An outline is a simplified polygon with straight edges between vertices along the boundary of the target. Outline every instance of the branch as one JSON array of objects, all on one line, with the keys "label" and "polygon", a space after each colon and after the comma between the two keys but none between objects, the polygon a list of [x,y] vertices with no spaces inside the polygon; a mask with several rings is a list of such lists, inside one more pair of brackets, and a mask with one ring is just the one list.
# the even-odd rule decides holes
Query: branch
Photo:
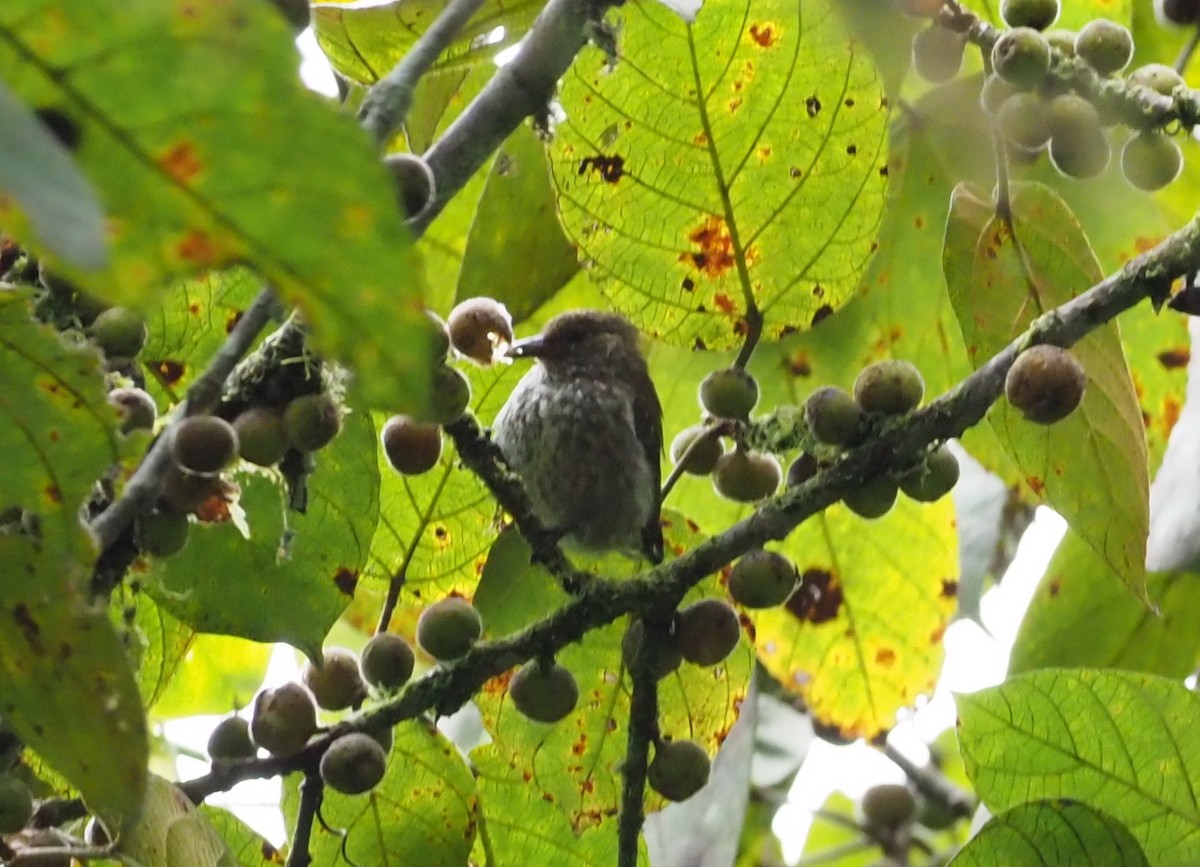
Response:
[{"label": "branch", "polygon": [[644,821],[644,799],[650,742],[659,740],[657,664],[659,648],[667,644],[670,616],[669,611],[666,616],[648,617],[643,619],[644,636],[630,663],[632,690],[626,752],[622,767],[623,782],[618,823],[618,867],[638,867],[638,843]]},{"label": "branch", "polygon": [[305,775],[300,787],[300,798],[294,832],[290,841],[291,849],[285,867],[308,867],[313,862],[309,850],[309,845],[314,819],[323,801],[323,782],[318,773],[310,773]]}]

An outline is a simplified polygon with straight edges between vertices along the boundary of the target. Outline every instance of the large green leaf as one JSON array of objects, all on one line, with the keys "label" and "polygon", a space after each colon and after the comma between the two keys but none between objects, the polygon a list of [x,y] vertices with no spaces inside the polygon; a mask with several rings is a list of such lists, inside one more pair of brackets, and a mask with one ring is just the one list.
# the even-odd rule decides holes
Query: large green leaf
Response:
[{"label": "large green leaf", "polygon": [[[426,387],[419,304],[421,281],[392,191],[392,183],[366,136],[334,106],[304,88],[296,73],[297,59],[290,32],[269,5],[249,0],[192,4],[105,0],[80,5],[66,0],[12,0],[0,8],[0,75],[26,104],[55,114],[60,135],[99,194],[108,217],[109,267],[92,273],[64,267],[65,275],[108,299],[143,303],[170,281],[238,262],[248,263],[288,300],[301,304],[319,345],[351,363],[361,375],[357,384],[373,403],[403,405],[419,401]],[[0,221],[12,235],[32,241],[22,213],[7,200],[0,204]]]},{"label": "large green leaf", "polygon": [[1060,800],[1022,804],[989,820],[950,863],[950,867],[1008,867],[1013,864],[1033,867],[1057,867],[1061,865],[1086,864],[1090,867],[1149,867],[1143,851],[1127,829],[1111,818],[1084,805]]},{"label": "large green leaf", "polygon": [[753,0],[705,4],[692,24],[661,4],[647,1],[627,7],[617,66],[610,71],[600,50],[585,50],[565,78],[561,99],[567,115],[551,151],[565,227],[600,277],[612,302],[647,331],[675,344],[727,348],[743,339],[749,298],[764,311],[770,338],[803,328],[850,298],[873,250],[886,185],[885,152],[887,105],[868,52],[847,36],[838,15],[824,0]]},{"label": "large green leaf", "polygon": [[147,799],[147,809],[137,824],[121,837],[119,851],[135,863],[159,865],[163,867],[238,867],[239,862],[209,820],[176,785],[158,776],[151,776]]},{"label": "large green leaf", "polygon": [[[1062,421],[1046,427],[1026,422],[1005,400],[996,403],[987,420],[1019,469],[1023,485],[1056,509],[1104,561],[1138,596],[1145,597],[1145,544],[1149,522],[1147,452],[1142,418],[1115,323],[1084,337],[1071,351],[1088,372],[1088,385],[1080,408]],[[944,266],[951,297],[974,365],[979,366],[1026,328],[1032,320],[1094,285],[1103,277],[1091,249],[1072,213],[1051,189],[1037,184],[1012,185],[1012,226],[993,214],[992,204],[961,187],[955,192],[946,237]]]},{"label": "large green leaf", "polygon": [[1200,773],[1200,697],[1177,681],[1135,673],[1086,669],[1055,669],[1022,674],[997,687],[958,698],[961,744],[965,765],[980,797],[996,813],[1028,801],[1062,798],[1074,800],[1105,813],[1130,830],[1151,864],[1188,864],[1200,862],[1200,813],[1193,786]]}]

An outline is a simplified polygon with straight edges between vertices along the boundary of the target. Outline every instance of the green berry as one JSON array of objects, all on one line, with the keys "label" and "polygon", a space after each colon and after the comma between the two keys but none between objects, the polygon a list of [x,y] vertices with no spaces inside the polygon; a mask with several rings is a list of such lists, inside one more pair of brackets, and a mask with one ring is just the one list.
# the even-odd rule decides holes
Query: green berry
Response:
[{"label": "green berry", "polygon": [[778,487],[782,476],[780,465],[772,455],[745,451],[739,448],[723,455],[717,462],[713,472],[713,486],[720,496],[738,502],[755,502],[772,495]]},{"label": "green berry", "polygon": [[564,718],[574,710],[579,698],[578,684],[570,671],[557,662],[546,665],[539,661],[533,660],[524,665],[511,679],[508,686],[508,695],[519,712],[535,722],[554,723]]},{"label": "green berry", "polygon": [[316,731],[316,707],[312,696],[306,688],[298,683],[288,682],[276,688],[261,690],[254,700],[250,725],[250,733],[253,743],[276,756],[283,757],[293,755],[301,750]]},{"label": "green berry", "polygon": [[980,104],[986,114],[995,117],[1005,101],[1014,94],[1020,92],[1013,84],[996,75],[989,75],[983,83],[980,94]]},{"label": "green berry", "polygon": [[111,307],[99,313],[88,328],[88,332],[93,341],[101,348],[107,357],[132,358],[140,352],[146,341],[148,333],[145,323],[136,313],[124,307]]},{"label": "green berry", "polygon": [[456,351],[483,366],[491,365],[498,353],[502,353],[513,340],[512,317],[505,306],[494,299],[486,297],[476,297],[460,302],[451,312],[448,319],[450,341]]},{"label": "green berry", "polygon": [[701,600],[679,611],[676,621],[675,640],[683,659],[698,666],[712,666],[724,660],[736,647],[741,635],[741,626],[736,612],[725,600],[709,598]]},{"label": "green berry", "polygon": [[1101,119],[1095,106],[1088,100],[1075,94],[1063,94],[1051,99],[1045,106],[1045,122],[1053,138],[1070,141],[1085,138],[1101,131]]},{"label": "green berry", "polygon": [[1150,63],[1135,69],[1126,77],[1129,82],[1165,96],[1171,96],[1178,87],[1185,86],[1185,82],[1181,74],[1172,67],[1161,63]]},{"label": "green berry", "polygon": [[338,405],[328,393],[323,391],[299,396],[290,401],[283,413],[283,419],[289,443],[297,450],[303,452],[314,452],[326,447],[341,431],[341,414]]},{"label": "green berry", "polygon": [[711,430],[707,425],[694,425],[683,430],[673,440],[670,447],[670,455],[673,463],[679,464],[687,453],[687,460],[683,470],[691,475],[704,476],[712,473],[718,461],[725,451],[719,436],[705,436],[704,440],[688,454],[692,444]]},{"label": "green berry", "polygon": [[236,417],[232,423],[238,437],[240,458],[260,466],[271,466],[282,460],[290,445],[287,430],[282,414],[274,408],[263,406],[257,406],[246,409]]},{"label": "green berry", "polygon": [[861,439],[864,416],[862,409],[851,395],[842,389],[830,385],[816,389],[805,402],[805,420],[817,441],[832,446],[852,446]]},{"label": "green berry", "polygon": [[450,335],[447,323],[433,311],[425,310],[429,327],[428,335],[431,351],[430,357],[437,364],[445,363],[450,347]]},{"label": "green berry", "polygon": [[1117,72],[1126,67],[1132,58],[1134,46],[1132,36],[1128,28],[1106,19],[1096,19],[1087,23],[1078,33],[1075,44],[1076,54],[1101,75],[1107,75]]},{"label": "green berry", "polygon": [[861,517],[868,519],[876,519],[888,513],[893,506],[897,497],[898,485],[888,476],[878,476],[868,481],[857,489],[844,495],[843,502],[852,511]]},{"label": "green berry", "polygon": [[347,648],[331,647],[324,650],[322,665],[318,668],[307,660],[301,672],[301,680],[312,694],[318,706],[327,710],[343,710],[359,703],[365,698],[366,689],[361,676],[357,656]]},{"label": "green berry", "polygon": [[396,200],[405,219],[413,219],[424,211],[435,195],[436,189],[435,177],[428,164],[422,157],[408,153],[397,153],[386,156],[384,163],[392,175],[395,186]]},{"label": "green berry", "polygon": [[[677,670],[683,659],[673,632],[656,643],[653,670],[658,680]],[[645,624],[641,619],[634,619],[622,638],[622,658],[626,668],[631,668],[636,654],[640,651],[645,640]]]},{"label": "green berry", "polygon": [[163,558],[172,556],[182,550],[188,540],[189,524],[187,513],[169,507],[156,509],[140,516],[137,522],[137,541],[141,550],[152,556]]},{"label": "green berry", "polygon": [[230,423],[220,417],[209,415],[187,416],[175,425],[172,437],[171,452],[176,465],[189,472],[202,475],[211,475],[219,472],[230,464],[237,455],[239,446],[236,432]]},{"label": "green berry", "polygon": [[916,811],[916,802],[912,793],[906,786],[899,784],[881,784],[872,787],[865,792],[861,804],[864,818],[869,825],[884,829],[895,830],[912,821]]},{"label": "green berry", "polygon": [[1043,34],[1051,48],[1058,51],[1067,57],[1075,57],[1075,42],[1077,34],[1074,31],[1063,29],[1046,30]]},{"label": "green berry", "polygon": [[1007,142],[1016,147],[1029,151],[1037,151],[1044,147],[1050,139],[1050,131],[1046,121],[1043,102],[1040,97],[1031,92],[1018,92],[1005,101],[1001,106],[997,116],[997,127]]},{"label": "green berry", "polygon": [[482,620],[477,610],[465,600],[459,597],[448,597],[431,605],[423,611],[418,620],[416,635],[417,642],[426,653],[440,661],[446,661],[458,658],[466,654],[482,635]]},{"label": "green berry", "polygon": [[381,430],[381,442],[389,464],[398,472],[408,475],[417,475],[427,472],[438,463],[442,452],[442,430],[435,424],[419,421],[407,415],[396,415],[388,419]]},{"label": "green berry", "polygon": [[1048,43],[1037,30],[1029,27],[1017,27],[1000,34],[993,47],[992,62],[996,74],[1021,89],[1031,89],[1040,83],[1049,69],[1051,56]]},{"label": "green berry", "polygon": [[321,758],[319,768],[322,781],[330,788],[343,794],[354,795],[365,793],[379,784],[386,772],[386,751],[376,738],[361,732],[355,732],[338,737],[329,747]]},{"label": "green berry", "polygon": [[1161,132],[1144,132],[1133,136],[1126,142],[1121,155],[1121,166],[1123,174],[1130,184],[1141,190],[1154,191],[1165,187],[1177,178],[1182,168],[1183,159],[1181,150],[1173,139]]},{"label": "green berry", "polygon": [[705,411],[716,417],[744,420],[748,418],[759,398],[758,382],[749,373],[740,368],[734,367],[710,373],[701,383],[699,393],[700,404]]},{"label": "green berry", "polygon": [[890,360],[872,364],[859,373],[854,384],[854,397],[864,411],[873,413],[902,414],[916,408],[924,395],[924,381],[918,369],[906,360]]},{"label": "green berry", "polygon": [[1094,177],[1102,172],[1108,164],[1111,153],[1108,141],[1101,131],[1093,135],[1072,141],[1052,137],[1049,153],[1055,168],[1065,176],[1080,179],[1084,179]]},{"label": "green berry", "polygon": [[462,372],[448,365],[442,365],[434,370],[431,392],[429,414],[424,420],[440,425],[449,425],[461,418],[468,407],[471,397],[470,383]]},{"label": "green berry", "polygon": [[256,754],[256,748],[251,739],[249,722],[245,719],[237,716],[230,716],[221,720],[211,733],[207,743],[207,751],[211,760],[215,762],[254,758]]},{"label": "green berry", "polygon": [[728,582],[728,591],[735,602],[747,608],[756,609],[770,608],[782,604],[791,596],[799,579],[796,567],[788,558],[776,552],[757,548],[743,555],[731,569]]},{"label": "green berry", "polygon": [[1080,405],[1087,382],[1087,376],[1082,366],[1070,353],[1059,347],[1043,344],[1039,344],[1024,351],[1016,360],[1006,376],[1005,391],[1009,403],[1029,421],[1040,424],[1050,424],[1063,419]]},{"label": "green berry", "polygon": [[677,802],[686,800],[700,790],[708,782],[711,766],[710,758],[700,745],[690,740],[659,742],[655,748],[655,753],[647,768],[647,781],[652,788],[669,801]]},{"label": "green berry", "polygon": [[924,80],[931,83],[942,83],[953,79],[961,69],[966,41],[965,35],[942,26],[936,22],[914,35],[912,43],[912,61],[914,70]]},{"label": "green berry", "polygon": [[957,483],[960,473],[960,466],[952,451],[946,445],[942,445],[927,455],[921,466],[900,479],[900,488],[910,498],[919,502],[935,502],[950,492]]},{"label": "green berry", "polygon": [[0,834],[15,834],[23,830],[33,816],[33,799],[29,788],[23,781],[11,774],[2,774],[0,778]]},{"label": "green berry", "polygon": [[123,387],[112,389],[107,396],[108,402],[117,409],[122,418],[121,433],[127,434],[134,430],[152,430],[157,417],[157,409],[153,399],[145,390],[135,387]]},{"label": "green berry", "polygon": [[1200,0],[1155,0],[1154,4],[1155,14],[1159,21],[1165,25],[1189,26],[1200,23]]},{"label": "green berry", "polygon": [[366,644],[360,657],[360,667],[362,675],[366,682],[377,689],[392,691],[402,688],[410,679],[414,669],[415,660],[413,650],[406,641],[396,634],[384,632],[376,634]]},{"label": "green berry", "polygon": [[1060,12],[1060,5],[1059,0],[1002,0],[1000,8],[1001,15],[1005,23],[1010,27],[1028,27],[1040,31],[1044,30],[1055,22]]}]

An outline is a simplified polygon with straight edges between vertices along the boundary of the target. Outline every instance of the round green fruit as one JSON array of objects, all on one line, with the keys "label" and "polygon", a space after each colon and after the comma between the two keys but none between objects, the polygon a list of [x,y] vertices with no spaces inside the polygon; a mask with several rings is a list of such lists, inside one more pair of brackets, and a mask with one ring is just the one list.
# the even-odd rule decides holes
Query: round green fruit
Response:
[{"label": "round green fruit", "polygon": [[295,682],[288,682],[278,687],[260,691],[254,701],[250,724],[250,733],[253,743],[276,756],[286,757],[299,752],[317,729],[316,707],[312,696],[304,686]]},{"label": "round green fruit", "polygon": [[[711,428],[701,424],[686,428],[675,437],[670,446],[670,455],[673,463],[678,464],[687,456],[683,471],[691,475],[704,476],[712,473],[719,459],[725,452],[719,436],[707,435]],[[705,439],[693,449],[692,446],[702,435]]]},{"label": "round green fruit", "polygon": [[396,153],[386,157],[383,162],[392,175],[395,187],[396,200],[405,219],[413,219],[423,212],[435,196],[436,190],[435,177],[427,162],[420,156],[409,153]]},{"label": "round green fruit", "polygon": [[743,420],[748,418],[759,398],[759,387],[753,376],[743,369],[734,367],[710,373],[701,383],[699,391],[700,404],[705,411],[716,417]]},{"label": "round green fruit", "polygon": [[907,360],[890,360],[872,364],[859,373],[854,384],[854,398],[865,412],[891,414],[902,414],[916,408],[924,395],[924,381],[918,369]]},{"label": "round green fruit", "polygon": [[260,466],[272,466],[282,460],[290,445],[287,429],[281,413],[273,408],[262,406],[248,408],[237,416],[232,423],[238,437],[240,458]]},{"label": "round green fruit", "polygon": [[904,476],[900,481],[900,489],[912,499],[921,502],[935,502],[950,492],[957,483],[960,475],[960,468],[958,460],[948,446],[942,445],[927,455],[920,468]]},{"label": "round green fruit", "polygon": [[1020,89],[1032,89],[1042,81],[1049,69],[1051,56],[1049,46],[1044,37],[1035,29],[1028,27],[1017,27],[1001,33],[994,44],[991,57],[995,73]]},{"label": "round green fruit", "polygon": [[491,366],[498,352],[502,352],[513,341],[512,317],[505,306],[494,299],[486,297],[476,297],[464,301],[455,306],[448,318],[449,339],[456,351],[483,366]]},{"label": "round green fruit", "polygon": [[300,452],[314,452],[326,447],[341,431],[341,413],[337,404],[329,394],[323,391],[299,396],[289,402],[283,413],[283,419],[289,444]]},{"label": "round green fruit", "polygon": [[171,450],[175,463],[181,468],[191,473],[202,475],[216,474],[229,465],[237,456],[239,445],[236,432],[230,423],[214,415],[195,415],[186,417],[176,424],[172,435]]},{"label": "round green fruit", "polygon": [[1053,24],[1060,12],[1060,5],[1059,0],[1002,0],[1000,8],[1001,16],[1006,24],[1010,27],[1028,27],[1041,31]]},{"label": "round green fruit", "polygon": [[358,704],[366,697],[366,688],[359,670],[359,662],[353,651],[340,647],[324,648],[322,664],[319,668],[307,660],[301,672],[301,680],[312,694],[318,706],[327,710],[342,710]]},{"label": "round green fruit", "polygon": [[987,77],[981,88],[980,95],[980,103],[983,110],[988,116],[996,116],[1004,103],[1010,96],[1021,91],[1005,79],[993,74]]},{"label": "round green fruit", "polygon": [[1135,69],[1126,77],[1129,82],[1165,96],[1171,96],[1178,87],[1185,86],[1185,82],[1181,74],[1172,67],[1161,63],[1150,63]]},{"label": "round green fruit", "polygon": [[420,615],[416,630],[416,639],[421,648],[432,657],[440,661],[453,660],[466,654],[482,635],[483,624],[479,612],[467,601],[459,597],[448,597],[429,606]]},{"label": "round green fruit", "polygon": [[683,659],[693,664],[701,666],[712,666],[724,660],[736,647],[741,635],[741,626],[736,612],[725,600],[709,598],[701,600],[679,611],[676,619],[675,640]]},{"label": "round green fruit", "polygon": [[777,552],[757,548],[743,555],[731,569],[728,581],[728,591],[735,602],[747,608],[758,609],[775,607],[786,601],[795,589],[799,577],[795,565],[787,558]]},{"label": "round green fruit", "polygon": [[536,722],[554,723],[564,718],[574,710],[579,698],[578,684],[570,671],[557,662],[545,665],[535,659],[524,665],[511,679],[508,686],[508,694],[517,710],[526,717]]},{"label": "round green fruit", "polygon": [[713,486],[719,495],[737,502],[755,502],[772,495],[778,487],[783,473],[778,462],[772,455],[746,451],[738,448],[719,457],[713,472]]},{"label": "round green fruit", "polygon": [[145,323],[136,313],[124,307],[111,307],[98,314],[88,328],[88,333],[92,339],[103,351],[106,357],[132,358],[140,352],[146,341],[148,333]]},{"label": "round green fruit", "polygon": [[414,669],[415,661],[413,650],[406,641],[396,634],[384,632],[376,634],[366,643],[359,662],[363,679],[373,687],[386,691],[393,691],[402,688],[410,679]]},{"label": "round green fruit", "polygon": [[215,762],[254,758],[256,754],[256,748],[251,739],[249,721],[237,716],[230,716],[221,720],[213,730],[207,742],[207,751],[211,760]]},{"label": "round green fruit", "polygon": [[1076,54],[1101,75],[1108,75],[1117,72],[1126,67],[1132,58],[1134,46],[1132,35],[1128,29],[1108,19],[1094,19],[1081,28],[1076,38],[1075,47]]},{"label": "round green fruit", "polygon": [[1121,155],[1121,169],[1127,181],[1136,188],[1146,191],[1155,191],[1168,185],[1176,179],[1181,171],[1183,162],[1182,152],[1174,140],[1162,132],[1144,132],[1133,136],[1126,142]]},{"label": "round green fruit", "polygon": [[1056,169],[1065,176],[1078,179],[1084,179],[1094,177],[1099,174],[1107,167],[1111,153],[1110,145],[1102,130],[1097,130],[1093,133],[1073,138],[1052,137],[1049,151],[1051,160]]},{"label": "round green fruit", "polygon": [[468,407],[471,397],[470,383],[466,376],[459,370],[448,365],[442,365],[435,369],[431,389],[429,414],[425,420],[440,425],[449,425],[460,419]]},{"label": "round green fruit", "polygon": [[804,408],[806,422],[817,441],[831,446],[850,446],[861,440],[864,417],[863,410],[852,396],[843,389],[831,386],[817,388],[806,400]]},{"label": "round green fruit", "polygon": [[[660,679],[675,671],[681,665],[683,658],[673,632],[656,644],[653,669],[656,679]],[[622,639],[622,658],[626,668],[631,668],[635,658],[645,642],[646,630],[644,622],[638,618],[631,622]]]},{"label": "round green fruit", "polygon": [[916,801],[913,794],[906,786],[899,784],[881,784],[872,787],[864,793],[861,804],[863,815],[867,823],[875,827],[894,830],[912,821],[916,811]]},{"label": "round green fruit", "polygon": [[445,363],[450,347],[450,335],[447,323],[431,310],[425,311],[429,326],[429,339],[431,350],[431,359],[438,364]]},{"label": "round green fruit", "polygon": [[925,81],[936,84],[946,82],[954,78],[961,70],[966,42],[964,35],[935,23],[915,34],[912,43],[912,62],[914,70]]},{"label": "round green fruit", "polygon": [[386,421],[381,432],[381,442],[389,464],[398,472],[408,475],[417,475],[427,472],[438,463],[442,452],[442,431],[436,424],[419,421],[407,415],[394,415]]},{"label": "round green fruit", "polygon": [[1074,31],[1063,29],[1046,30],[1043,34],[1051,48],[1058,51],[1067,57],[1075,57],[1075,40],[1077,35]]},{"label": "round green fruit", "polygon": [[153,399],[145,390],[135,387],[112,388],[107,397],[109,403],[117,408],[122,418],[121,433],[127,434],[134,430],[152,430],[157,418],[157,409]]},{"label": "round green fruit", "polygon": [[711,763],[706,751],[698,744],[689,740],[659,742],[655,748],[655,753],[647,768],[647,780],[650,786],[667,800],[677,802],[686,800],[703,788],[709,779]]},{"label": "round green fruit", "polygon": [[333,790],[349,795],[363,794],[378,785],[386,771],[386,751],[376,738],[362,732],[354,732],[338,738],[332,743],[321,758],[319,768],[322,781]]},{"label": "round green fruit", "polygon": [[1066,350],[1052,345],[1040,344],[1025,350],[1016,360],[1006,376],[1005,391],[1009,403],[1020,412],[1026,420],[1040,424],[1050,424],[1063,419],[1080,405],[1087,382],[1087,375],[1080,363]]},{"label": "round green fruit", "polygon": [[15,834],[23,830],[33,816],[33,799],[29,788],[23,781],[11,774],[2,774],[0,778],[0,834]]},{"label": "round green fruit", "polygon": [[898,485],[888,476],[879,476],[870,480],[858,488],[844,495],[843,503],[856,514],[867,519],[875,519],[886,515],[894,505],[898,491]]},{"label": "round green fruit", "polygon": [[152,556],[162,558],[169,557],[177,553],[186,545],[190,527],[187,513],[170,507],[156,509],[140,516],[137,522],[137,542],[142,551]]},{"label": "round green fruit", "polygon": [[1016,147],[1029,151],[1037,151],[1044,147],[1050,139],[1050,132],[1045,116],[1044,105],[1040,97],[1031,92],[1018,92],[1005,101],[1001,106],[996,119],[998,129],[1007,142]]}]

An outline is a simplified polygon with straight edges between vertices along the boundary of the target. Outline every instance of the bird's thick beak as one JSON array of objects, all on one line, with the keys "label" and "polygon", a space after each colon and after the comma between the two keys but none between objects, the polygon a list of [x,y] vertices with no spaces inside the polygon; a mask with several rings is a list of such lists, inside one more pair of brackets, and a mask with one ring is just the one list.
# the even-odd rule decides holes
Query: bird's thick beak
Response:
[{"label": "bird's thick beak", "polygon": [[544,356],[545,344],[540,334],[518,340],[510,344],[505,354],[508,358],[539,358]]}]

